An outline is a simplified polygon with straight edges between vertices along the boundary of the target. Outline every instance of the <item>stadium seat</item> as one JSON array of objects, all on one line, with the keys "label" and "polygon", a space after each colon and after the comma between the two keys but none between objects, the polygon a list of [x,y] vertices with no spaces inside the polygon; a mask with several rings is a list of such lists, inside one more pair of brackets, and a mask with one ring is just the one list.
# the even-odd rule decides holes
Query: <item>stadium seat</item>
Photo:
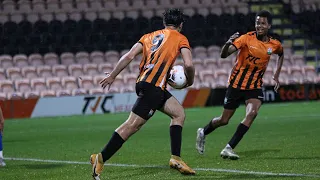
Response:
[{"label": "stadium seat", "polygon": [[44,78],[34,78],[36,79],[31,79],[31,86],[34,91],[43,91],[47,89],[46,84],[46,82]]},{"label": "stadium seat", "polygon": [[232,63],[232,59],[231,58],[221,59],[220,57],[219,62],[219,67],[223,69],[225,69],[229,71],[232,69],[233,64]]},{"label": "stadium seat", "polygon": [[45,8],[45,4],[44,0],[35,0],[31,1],[33,9],[34,12],[39,13],[43,13],[47,10]]},{"label": "stadium seat", "polygon": [[93,80],[91,76],[81,76],[81,79],[79,81],[79,87],[87,90],[94,88],[94,85]]},{"label": "stadium seat", "polygon": [[216,79],[215,83],[215,87],[223,87],[223,88],[227,87],[228,77],[229,75],[226,69],[219,69],[215,71],[215,78],[216,76],[215,80]]},{"label": "stadium seat", "polygon": [[74,9],[73,5],[73,1],[71,0],[60,0],[61,8],[62,10],[66,12],[70,12]]},{"label": "stadium seat", "polygon": [[0,87],[1,91],[0,92],[8,93],[9,92],[14,92],[14,86],[12,81],[11,80],[7,80],[7,79],[5,80],[1,80],[0,83]]},{"label": "stadium seat", "polygon": [[84,74],[89,75],[97,75],[99,74],[98,69],[98,65],[96,64],[86,64],[83,66],[83,70]]},{"label": "stadium seat", "polygon": [[104,63],[105,59],[104,54],[102,52],[98,51],[93,51],[90,55],[90,59],[92,63],[99,64],[100,64]]},{"label": "stadium seat", "polygon": [[88,64],[90,62],[89,58],[89,54],[86,52],[77,52],[75,55],[76,62],[80,64]]},{"label": "stadium seat", "polygon": [[205,65],[205,69],[207,70],[214,71],[217,69],[218,69],[218,62],[217,60],[212,58],[209,58],[204,60]]},{"label": "stadium seat", "polygon": [[55,76],[60,77],[64,77],[69,75],[68,71],[67,66],[63,65],[56,65],[52,67],[52,72]]},{"label": "stadium seat", "polygon": [[215,77],[213,71],[211,70],[204,70],[200,72],[199,75],[200,79],[202,83],[207,83],[212,84],[210,83],[214,82]]},{"label": "stadium seat", "polygon": [[28,0],[19,0],[18,3],[18,11],[22,13],[28,13],[32,11],[31,8],[31,2]]},{"label": "stadium seat", "polygon": [[63,88],[61,83],[61,79],[58,77],[50,77],[46,79],[46,84],[49,90],[50,89],[55,91],[58,90],[62,90]]},{"label": "stadium seat", "polygon": [[15,66],[20,67],[24,67],[29,65],[28,62],[28,58],[27,56],[22,54],[18,54],[18,55],[13,56],[13,61],[15,65]]},{"label": "stadium seat", "polygon": [[7,69],[5,68],[12,67],[13,67],[13,61],[11,56],[9,55],[1,55],[0,58],[0,63],[1,67]]},{"label": "stadium seat", "polygon": [[72,76],[78,77],[84,74],[82,69],[83,69],[81,64],[72,64],[68,66],[68,71],[71,76]]},{"label": "stadium seat", "polygon": [[136,61],[134,61],[129,64],[129,68],[131,73],[135,73],[135,74],[139,73],[140,69],[140,62]]},{"label": "stadium seat", "polygon": [[56,91],[52,90],[43,90],[45,91],[41,91],[40,94],[41,97],[56,97]]},{"label": "stadium seat", "polygon": [[59,64],[59,60],[57,54],[53,53],[48,53],[44,55],[44,60],[45,64],[50,66]]},{"label": "stadium seat", "polygon": [[20,68],[16,67],[9,67],[11,68],[7,68],[6,71],[7,77],[13,80],[20,79],[22,78],[22,74],[21,73]]},{"label": "stadium seat", "polygon": [[9,14],[14,13],[12,12],[16,11],[16,5],[14,1],[12,0],[4,0],[3,2],[2,0],[2,5],[3,11],[4,13]]},{"label": "stadium seat", "polygon": [[90,9],[94,11],[98,11],[103,9],[103,6],[102,1],[98,0],[89,0],[90,5]]},{"label": "stadium seat", "polygon": [[59,12],[55,12],[55,19],[63,23],[68,19],[68,18],[67,14],[63,11],[57,11]]},{"label": "stadium seat", "polygon": [[303,69],[302,67],[304,76],[303,78],[303,82],[315,83],[319,82],[317,80],[317,74],[314,66],[309,66],[305,65],[304,67],[303,65]]},{"label": "stadium seat", "polygon": [[84,12],[88,10],[89,9],[89,5],[87,1],[88,0],[76,0],[76,9],[80,11],[84,11]]},{"label": "stadium seat", "polygon": [[40,96],[40,92],[36,91],[32,91],[28,92],[25,92],[24,94],[24,98],[27,99],[33,99],[41,97]]},{"label": "stadium seat", "polygon": [[52,77],[53,75],[51,70],[51,66],[45,65],[46,66],[41,66],[37,67],[37,73],[39,77],[47,78],[48,77]]},{"label": "stadium seat", "polygon": [[85,19],[90,20],[88,21],[93,22],[96,18],[97,20],[98,16],[96,12],[97,11],[86,11],[85,14]]},{"label": "stadium seat", "polygon": [[0,68],[0,80],[5,80],[6,78],[6,74],[4,69]]},{"label": "stadium seat", "polygon": [[192,51],[195,57],[198,58],[203,59],[207,58],[207,49],[203,46],[198,46],[194,48],[193,47]]},{"label": "stadium seat", "polygon": [[44,65],[43,58],[40,54],[32,54],[28,57],[28,61],[31,66],[40,66]]},{"label": "stadium seat", "polygon": [[66,65],[70,65],[75,63],[74,55],[71,53],[69,52],[65,52],[61,54],[60,58],[61,60],[61,64]]},{"label": "stadium seat", "polygon": [[137,79],[137,74],[133,73],[129,73],[131,74],[124,74],[123,79],[124,79],[124,83],[127,85],[132,86],[134,87],[136,83]]},{"label": "stadium seat", "polygon": [[23,19],[23,15],[21,14],[22,13],[16,12],[11,14],[11,18],[10,18],[12,22],[13,22],[17,24],[19,24]]},{"label": "stadium seat", "polygon": [[84,89],[72,89],[72,95],[75,96],[80,95],[84,95],[88,94],[86,90]]},{"label": "stadium seat", "polygon": [[62,89],[64,90],[57,90],[56,95],[57,97],[61,97],[70,96],[72,95],[71,90],[67,89]]},{"label": "stadium seat", "polygon": [[104,74],[105,72],[109,72],[110,73],[113,69],[113,65],[110,63],[103,63],[105,64],[100,64],[98,67],[100,73]]},{"label": "stadium seat", "polygon": [[302,83],[303,75],[303,73],[301,67],[297,66],[291,66],[289,70],[290,76],[289,74],[288,80],[290,84],[298,84]]},{"label": "stadium seat", "polygon": [[7,98],[11,100],[17,100],[25,98],[24,97],[22,92],[10,92],[7,94]]},{"label": "stadium seat", "polygon": [[65,89],[71,90],[74,89],[78,89],[77,77],[76,79],[76,77],[72,77],[68,76],[69,77],[62,77],[61,81],[62,85],[64,88]]},{"label": "stadium seat", "polygon": [[29,67],[24,67],[21,69],[22,75],[24,78],[33,79],[31,78],[36,78],[38,77],[36,67],[30,66],[31,67],[27,66]]},{"label": "stadium seat", "polygon": [[31,85],[30,84],[30,80],[28,79],[18,79],[20,80],[16,80],[15,83],[15,87],[17,91],[24,93],[24,92],[28,92],[32,91]]}]

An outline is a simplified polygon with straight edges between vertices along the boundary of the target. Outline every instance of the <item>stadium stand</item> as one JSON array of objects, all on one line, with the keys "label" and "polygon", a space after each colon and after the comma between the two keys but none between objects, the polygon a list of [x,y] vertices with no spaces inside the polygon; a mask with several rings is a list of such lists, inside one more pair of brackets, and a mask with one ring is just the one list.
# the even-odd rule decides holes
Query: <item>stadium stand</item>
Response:
[{"label": "stadium stand", "polygon": [[[124,70],[114,83],[110,91],[104,91],[99,86],[99,82],[103,77],[104,72],[109,72],[121,56],[145,33],[163,28],[161,15],[164,9],[170,7],[177,7],[182,8],[186,16],[183,32],[188,38],[193,49],[196,72],[195,83],[191,88],[209,87],[213,88],[226,87],[229,74],[235,56],[224,59],[219,58],[221,45],[236,31],[243,33],[254,29],[254,17],[259,3],[265,3],[264,8],[269,8],[275,14],[274,23],[274,31],[282,37],[285,48],[285,56],[284,67],[281,74],[281,83],[286,84],[303,83],[307,82],[314,83],[320,82],[320,78],[315,67],[306,64],[305,59],[312,60],[318,56],[312,53],[307,55],[298,52],[305,49],[305,38],[319,42],[319,36],[317,32],[320,22],[320,2],[310,0],[254,1],[231,0],[227,1],[213,0],[58,0],[21,0],[17,1],[5,0],[1,3],[0,22],[0,99],[32,98],[41,96],[46,97],[91,94],[99,94],[134,91],[134,83],[138,72],[140,57],[136,58],[128,68]],[[268,69],[265,74],[264,81],[266,85],[273,85],[272,76],[276,65],[275,61],[276,57],[272,56]],[[307,53],[311,50],[319,47],[310,42]],[[289,28],[299,28],[301,32],[290,31]],[[286,13],[280,13],[284,6]],[[176,64],[182,63],[179,57]],[[283,14],[290,14],[284,18]]]}]

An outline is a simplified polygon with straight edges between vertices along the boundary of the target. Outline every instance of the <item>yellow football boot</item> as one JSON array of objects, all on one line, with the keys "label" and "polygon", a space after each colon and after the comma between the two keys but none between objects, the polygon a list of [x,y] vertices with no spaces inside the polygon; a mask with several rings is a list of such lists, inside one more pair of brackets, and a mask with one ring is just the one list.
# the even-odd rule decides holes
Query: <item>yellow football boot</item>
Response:
[{"label": "yellow football boot", "polygon": [[104,165],[103,158],[102,159],[102,154],[100,153],[98,154],[92,154],[90,157],[90,162],[92,165],[92,176],[94,180],[100,180],[100,175],[103,169]]},{"label": "yellow football boot", "polygon": [[170,160],[169,163],[170,167],[174,169],[177,169],[181,174],[188,175],[195,175],[195,171],[189,167],[188,166],[180,157],[173,155],[172,155]]}]

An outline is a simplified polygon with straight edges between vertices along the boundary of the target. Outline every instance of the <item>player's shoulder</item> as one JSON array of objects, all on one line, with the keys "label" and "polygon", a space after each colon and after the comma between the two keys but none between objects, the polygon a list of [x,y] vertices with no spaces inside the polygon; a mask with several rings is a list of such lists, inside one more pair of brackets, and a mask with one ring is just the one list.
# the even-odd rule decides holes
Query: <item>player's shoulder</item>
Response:
[{"label": "player's shoulder", "polygon": [[242,38],[255,38],[256,36],[256,32],[255,31],[251,31],[246,33],[240,36],[244,37]]},{"label": "player's shoulder", "polygon": [[256,34],[256,32],[254,31],[250,31],[244,34],[244,35],[252,37],[253,35],[253,38]]},{"label": "player's shoulder", "polygon": [[273,44],[278,45],[276,46],[281,46],[281,41],[280,37],[278,37],[275,35],[268,37],[270,38],[270,42]]}]

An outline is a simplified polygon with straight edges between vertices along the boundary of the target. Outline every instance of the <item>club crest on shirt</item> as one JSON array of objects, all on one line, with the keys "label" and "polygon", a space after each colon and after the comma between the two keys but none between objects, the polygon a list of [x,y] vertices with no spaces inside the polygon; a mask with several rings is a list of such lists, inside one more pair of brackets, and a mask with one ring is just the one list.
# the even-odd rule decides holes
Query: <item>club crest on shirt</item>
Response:
[{"label": "club crest on shirt", "polygon": [[273,54],[272,53],[272,48],[268,48],[267,53],[269,55]]}]

